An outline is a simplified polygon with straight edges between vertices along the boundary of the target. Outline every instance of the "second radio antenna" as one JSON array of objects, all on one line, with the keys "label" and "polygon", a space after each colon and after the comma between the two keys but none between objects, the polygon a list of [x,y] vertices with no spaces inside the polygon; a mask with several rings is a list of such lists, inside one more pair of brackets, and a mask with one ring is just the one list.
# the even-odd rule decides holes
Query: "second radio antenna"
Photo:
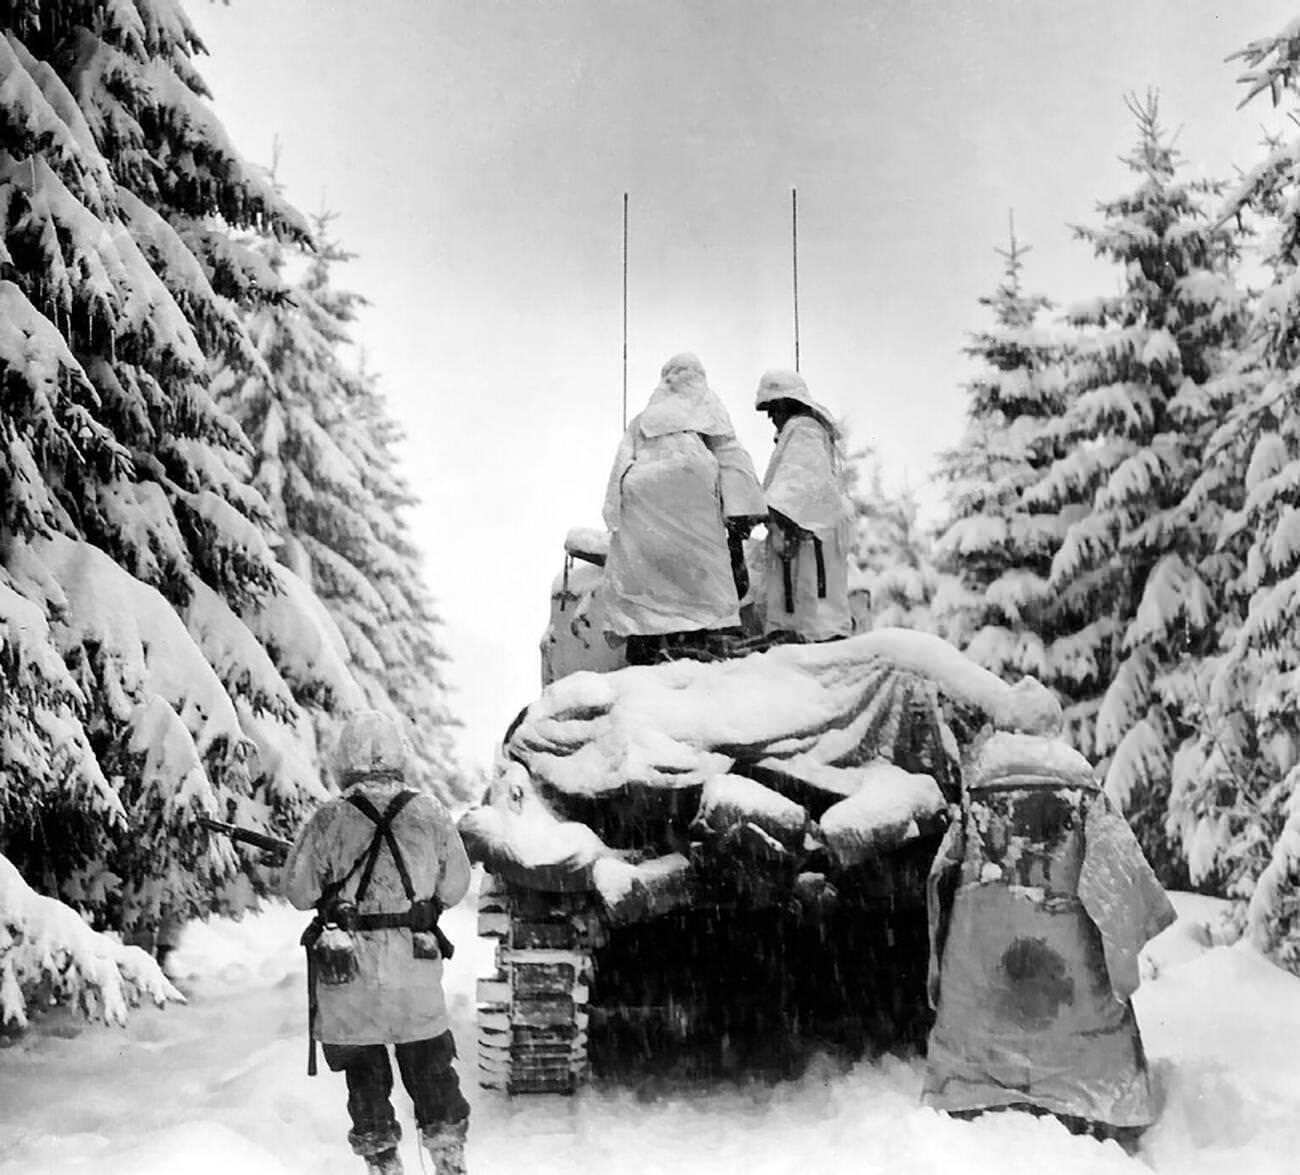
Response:
[{"label": "second radio antenna", "polygon": [[622,312],[623,316],[622,353],[622,427],[626,430],[627,420],[628,352],[628,208],[629,198],[626,191],[623,195],[623,239]]},{"label": "second radio antenna", "polygon": [[800,368],[799,302],[798,297],[798,216],[797,189],[792,189],[792,251],[793,285],[794,341],[794,364],[796,373]]}]

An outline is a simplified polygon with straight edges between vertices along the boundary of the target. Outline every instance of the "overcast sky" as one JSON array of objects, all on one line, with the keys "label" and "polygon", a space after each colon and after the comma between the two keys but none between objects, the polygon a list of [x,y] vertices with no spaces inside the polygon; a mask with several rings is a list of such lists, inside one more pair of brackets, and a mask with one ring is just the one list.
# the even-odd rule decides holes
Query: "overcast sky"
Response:
[{"label": "overcast sky", "polygon": [[1275,122],[1264,99],[1239,110],[1238,66],[1223,59],[1252,39],[1277,32],[1297,12],[1277,0],[578,0],[189,0],[186,8],[212,53],[199,63],[221,118],[245,157],[267,163],[279,141],[278,176],[299,208],[336,212],[335,233],[358,256],[336,279],[372,301],[357,332],[407,437],[407,475],[424,505],[411,519],[443,617],[466,759],[486,763],[508,720],[538,689],[537,648],[566,529],[595,524],[622,422],[622,193],[630,193],[628,412],[642,407],[665,357],[697,351],[762,472],[771,448],[770,428],[751,408],[761,371],[793,364],[791,189],[798,189],[801,367],[815,395],[849,420],[853,442],[875,445],[891,481],[927,488],[935,451],[956,441],[962,425],[965,333],[988,322],[977,301],[998,283],[1010,209],[1028,254],[1025,281],[1060,302],[1112,291],[1117,279],[1070,236],[1070,223],[1096,224],[1095,205],[1133,184],[1119,160],[1136,138],[1124,94],[1155,88],[1192,174],[1230,175],[1258,160],[1262,125]]}]

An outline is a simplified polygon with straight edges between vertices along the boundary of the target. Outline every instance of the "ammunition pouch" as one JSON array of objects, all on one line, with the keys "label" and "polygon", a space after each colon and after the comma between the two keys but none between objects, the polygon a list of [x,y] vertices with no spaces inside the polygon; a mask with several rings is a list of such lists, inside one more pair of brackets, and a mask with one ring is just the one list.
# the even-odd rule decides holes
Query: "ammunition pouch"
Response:
[{"label": "ammunition pouch", "polygon": [[412,933],[414,957],[424,959],[451,958],[454,953],[454,946],[438,926],[438,920],[443,908],[436,898],[413,900],[408,911],[360,913],[350,903],[339,909],[334,920],[335,924],[353,934],[389,929],[410,929]]},{"label": "ammunition pouch", "polygon": [[325,914],[318,914],[309,924],[299,941],[306,948],[315,978],[327,986],[340,986],[355,979],[359,971],[354,932],[358,916],[355,907],[347,903],[342,903]]},{"label": "ammunition pouch", "polygon": [[325,927],[333,926],[352,934],[359,929],[359,920],[361,916],[354,903],[346,901],[340,901],[330,904],[322,913],[322,919]]},{"label": "ammunition pouch", "polygon": [[410,910],[411,930],[416,931],[426,931],[431,932],[437,929],[439,919],[443,909],[442,904],[435,898],[429,898],[412,901]]},{"label": "ammunition pouch", "polygon": [[454,952],[451,942],[439,928],[438,921],[443,907],[436,897],[412,901],[410,912],[414,957],[419,959],[450,958]]}]

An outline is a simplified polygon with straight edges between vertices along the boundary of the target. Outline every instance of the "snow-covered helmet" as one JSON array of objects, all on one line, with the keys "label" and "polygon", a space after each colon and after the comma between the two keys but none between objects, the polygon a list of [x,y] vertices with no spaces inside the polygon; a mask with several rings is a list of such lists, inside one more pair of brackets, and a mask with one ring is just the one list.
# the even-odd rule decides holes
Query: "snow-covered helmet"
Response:
[{"label": "snow-covered helmet", "polygon": [[406,739],[398,722],[392,715],[380,711],[368,710],[358,712],[347,719],[340,733],[335,756],[335,772],[340,785],[345,786],[365,778],[400,778],[405,768],[408,751]]},{"label": "snow-covered helmet", "polygon": [[670,357],[662,366],[660,376],[662,383],[674,387],[680,384],[705,384],[707,380],[702,363],[694,353],[684,352]]},{"label": "snow-covered helmet", "polygon": [[[1084,755],[1054,736],[1001,730],[981,737],[970,750],[963,771],[966,790],[970,792],[992,789],[1047,787],[1074,788],[1095,791],[1100,788],[1094,767]],[[1046,690],[1034,678],[1024,678],[1040,688]]]},{"label": "snow-covered helmet", "polygon": [[756,409],[762,410],[769,405],[782,400],[790,400],[803,406],[829,430],[832,436],[838,435],[838,429],[829,410],[811,397],[804,379],[799,373],[783,369],[773,369],[764,373],[759,382],[755,402]]},{"label": "snow-covered helmet", "polygon": [[674,432],[693,431],[703,435],[729,438],[734,436],[734,428],[725,407],[709,387],[702,363],[694,353],[684,352],[671,357],[662,365],[660,381],[650,398],[647,408],[637,417],[636,426],[644,437],[654,437]]}]

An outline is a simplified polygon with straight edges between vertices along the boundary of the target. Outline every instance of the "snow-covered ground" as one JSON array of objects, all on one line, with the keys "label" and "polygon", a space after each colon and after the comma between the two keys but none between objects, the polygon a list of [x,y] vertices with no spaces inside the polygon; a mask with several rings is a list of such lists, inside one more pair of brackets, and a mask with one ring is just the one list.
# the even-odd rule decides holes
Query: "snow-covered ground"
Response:
[{"label": "snow-covered ground", "polygon": [[[1148,950],[1137,1008],[1164,1105],[1162,1119],[1133,1159],[1115,1145],[1072,1136],[1052,1120],[1005,1113],[973,1122],[956,1122],[919,1106],[920,1063],[861,1064],[847,1071],[829,1064],[793,1082],[682,1089],[649,1097],[627,1088],[597,1088],[574,1098],[505,1099],[474,1084],[472,1023],[474,978],[489,969],[490,945],[474,938],[471,901],[446,915],[446,928],[461,948],[447,970],[451,1007],[474,1113],[468,1157],[473,1175],[571,1175],[576,1171],[631,1175],[711,1173],[853,1175],[1138,1173],[1151,1168],[1170,1175],[1278,1175],[1296,1170],[1300,1154],[1300,983],[1243,946],[1214,947],[1203,927],[1216,908],[1202,899],[1176,895],[1182,917]],[[297,940],[305,915],[279,906],[240,921],[191,926],[172,962],[189,1004],[137,1010],[124,1030],[53,1019],[0,1052],[0,1175],[94,1172],[98,1175],[359,1175],[364,1167],[346,1148],[343,1079],[324,1070],[313,1080],[305,1076],[303,968]],[[401,1151],[409,1173],[423,1170],[407,1103],[399,1088],[394,1100],[408,1127]]]}]

